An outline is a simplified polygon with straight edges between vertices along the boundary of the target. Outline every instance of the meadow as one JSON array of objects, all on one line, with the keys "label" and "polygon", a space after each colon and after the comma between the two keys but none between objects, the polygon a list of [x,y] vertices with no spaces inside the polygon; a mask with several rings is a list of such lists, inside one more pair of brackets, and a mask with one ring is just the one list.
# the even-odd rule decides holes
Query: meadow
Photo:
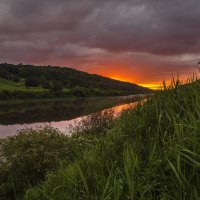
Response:
[{"label": "meadow", "polygon": [[0,97],[1,103],[3,100],[7,102],[7,101],[12,100],[13,103],[13,100],[20,99],[43,98],[50,98],[51,95],[49,94],[48,90],[41,87],[26,87],[25,84],[24,80],[23,80],[16,82],[9,80],[5,80],[7,79],[0,78]]},{"label": "meadow", "polygon": [[49,200],[51,199],[62,200],[129,200],[200,200],[200,194],[200,82],[194,78],[184,85],[178,81],[172,80],[172,84],[168,87],[164,83],[163,87],[163,91],[156,93],[145,102],[134,109],[130,109],[117,119],[112,119],[112,113],[104,113],[104,115],[94,115],[81,124],[79,129],[74,130],[74,135],[70,137],[64,135],[58,131],[48,127],[42,130],[23,130],[16,136],[1,140],[0,195],[1,199]]}]

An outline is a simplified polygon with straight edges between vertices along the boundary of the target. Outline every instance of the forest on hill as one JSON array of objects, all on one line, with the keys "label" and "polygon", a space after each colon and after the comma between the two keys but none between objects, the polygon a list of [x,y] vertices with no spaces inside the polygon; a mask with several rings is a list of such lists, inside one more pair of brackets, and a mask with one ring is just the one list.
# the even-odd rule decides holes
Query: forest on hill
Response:
[{"label": "forest on hill", "polygon": [[124,82],[100,76],[95,74],[91,74],[66,67],[50,66],[39,66],[19,64],[18,65],[3,63],[0,66],[0,100],[13,99],[45,98],[66,97],[79,97],[102,96],[112,96],[138,94],[148,93],[152,92],[150,89],[142,87],[132,83]]}]

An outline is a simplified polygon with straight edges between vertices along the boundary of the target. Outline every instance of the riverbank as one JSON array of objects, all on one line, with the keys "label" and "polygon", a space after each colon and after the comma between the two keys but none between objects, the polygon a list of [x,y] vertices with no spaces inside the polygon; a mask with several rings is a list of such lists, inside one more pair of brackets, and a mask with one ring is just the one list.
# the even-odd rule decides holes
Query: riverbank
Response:
[{"label": "riverbank", "polygon": [[112,113],[106,113],[102,116],[94,116],[87,120],[82,125],[83,129],[77,129],[75,134],[71,137],[64,136],[56,130],[47,128],[39,131],[27,130],[22,131],[19,135],[2,141],[2,155],[4,155],[4,162],[1,168],[5,170],[0,172],[3,176],[1,185],[4,186],[0,196],[6,199],[11,199],[16,195],[27,200],[38,200],[53,199],[57,200],[80,199],[90,200],[97,199],[142,199],[147,200],[164,199],[199,199],[200,195],[199,182],[200,184],[200,128],[199,124],[200,116],[200,83],[197,81],[183,86],[178,82],[173,82],[171,87],[155,94],[142,105],[138,105],[136,109],[130,109],[126,112],[118,119],[114,120],[110,117]]},{"label": "riverbank", "polygon": [[[6,104],[0,104],[0,128],[3,128],[4,132],[6,127],[2,127],[1,125],[19,125],[24,129],[23,124],[27,124],[31,125],[33,123],[45,123],[58,122],[71,120],[80,117],[88,115],[92,113],[99,112],[105,109],[117,106],[124,104],[127,104],[138,101],[148,96],[139,94],[137,95],[125,96],[115,97],[111,97],[83,98],[65,99],[61,99],[45,101],[23,101],[16,103],[11,102]],[[0,129],[0,136],[5,134]],[[13,135],[14,133],[10,134]]]},{"label": "riverbank", "polygon": [[61,102],[65,101],[68,102],[76,100],[86,100],[95,99],[99,100],[107,98],[112,99],[120,98],[125,99],[123,98],[131,99],[135,98],[136,99],[140,99],[146,96],[150,95],[152,94],[129,94],[131,95],[124,96],[118,95],[120,96],[99,96],[81,97],[77,97],[63,98],[58,98],[60,97],[54,98],[36,99],[16,99],[4,100],[0,100],[0,106],[7,105],[16,105],[30,103],[41,103],[57,102]]},{"label": "riverbank", "polygon": [[134,99],[104,99],[96,101],[92,101],[82,102],[75,102],[76,104],[72,104],[68,105],[64,104],[55,105],[55,104],[51,105],[47,105],[47,108],[40,106],[36,108],[30,107],[29,103],[27,110],[18,110],[19,107],[15,107],[15,113],[13,108],[5,108],[7,111],[7,113],[3,114],[0,112],[0,138],[4,138],[9,136],[13,136],[17,134],[18,130],[29,128],[34,129],[42,128],[46,126],[50,126],[57,129],[67,135],[71,134],[71,131],[77,127],[83,121],[88,118],[92,115],[93,116],[101,113],[102,112],[107,113],[112,111],[113,117],[118,117],[125,110],[133,106],[137,106],[138,102]]}]

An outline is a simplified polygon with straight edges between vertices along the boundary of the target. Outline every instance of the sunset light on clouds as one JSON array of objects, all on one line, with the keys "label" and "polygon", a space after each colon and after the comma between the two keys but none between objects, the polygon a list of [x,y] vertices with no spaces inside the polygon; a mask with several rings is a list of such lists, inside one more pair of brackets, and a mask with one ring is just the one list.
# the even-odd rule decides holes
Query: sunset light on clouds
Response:
[{"label": "sunset light on clouds", "polygon": [[71,67],[80,70],[101,75],[115,79],[135,83],[152,88],[161,84],[163,80],[170,80],[172,76],[178,74],[182,80],[186,77],[197,71],[196,66],[197,60],[200,56],[200,4],[199,0],[173,0],[169,1],[163,0],[127,0],[123,1],[119,0],[84,0],[60,0],[56,1],[52,0],[46,0],[42,1],[36,0],[0,0],[0,56],[1,62],[22,63],[27,63],[39,65],[51,65]]}]

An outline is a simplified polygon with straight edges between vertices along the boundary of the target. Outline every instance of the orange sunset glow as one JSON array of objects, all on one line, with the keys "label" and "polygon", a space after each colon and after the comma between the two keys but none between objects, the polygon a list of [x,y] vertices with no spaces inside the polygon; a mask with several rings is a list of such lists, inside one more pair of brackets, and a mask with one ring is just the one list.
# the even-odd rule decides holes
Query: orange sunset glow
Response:
[{"label": "orange sunset glow", "polygon": [[[162,85],[162,83],[142,83],[142,80],[138,83],[133,79],[128,78],[124,77],[117,76],[113,75],[115,76],[110,75],[112,76],[106,76],[112,79],[126,82],[135,83],[136,83],[141,86],[149,88],[154,90],[158,90],[161,89]],[[168,85],[169,83],[171,81],[168,81]]]},{"label": "orange sunset glow", "polygon": [[[95,0],[83,6],[78,7],[75,5],[82,5],[82,3],[68,2],[61,4],[48,0],[44,0],[49,3],[39,6],[32,0],[23,7],[23,2],[21,7],[14,3],[3,1],[0,5],[5,12],[1,12],[0,26],[1,34],[0,32],[1,61],[9,63],[24,63],[29,64],[63,66],[73,68],[93,74],[97,74],[119,80],[133,83],[152,88],[156,88],[162,85],[163,80],[169,81],[173,75],[180,74],[180,78],[192,75],[196,70],[196,64],[200,54],[200,49],[199,40],[200,31],[197,27],[200,16],[195,16],[191,13],[200,13],[195,3],[191,3],[190,8],[191,12],[185,12],[189,9],[185,4],[178,2],[174,11],[168,2],[163,0],[152,3],[149,1],[116,1],[100,2]],[[29,13],[28,17],[24,16],[24,13]]]},{"label": "orange sunset glow", "polygon": [[131,78],[133,79],[127,77],[121,77],[120,75],[116,76],[118,75],[106,75],[102,74],[102,76],[105,76],[115,80],[123,81],[125,82],[136,83],[141,86],[156,90],[161,88],[162,84],[160,83],[144,83],[143,85],[142,80],[138,83],[134,80],[134,78]]},{"label": "orange sunset glow", "polygon": [[[144,66],[138,67],[136,69],[126,66],[121,66],[117,65],[113,66],[111,65],[103,67],[104,66],[101,66],[91,67],[84,71],[86,71],[93,74],[98,74],[109,78],[126,82],[135,83],[144,87],[145,87],[156,90],[160,89],[163,85],[163,81],[165,81],[168,86],[171,82],[172,78],[178,79],[183,82],[187,80],[187,78],[193,74],[194,73],[198,73],[195,63],[190,66],[190,67],[183,69],[181,69],[177,70],[181,64],[178,63],[176,68],[176,66],[169,71],[161,69],[159,71],[157,67],[151,66],[150,65],[149,69]],[[179,71],[180,73],[177,72]]]}]

